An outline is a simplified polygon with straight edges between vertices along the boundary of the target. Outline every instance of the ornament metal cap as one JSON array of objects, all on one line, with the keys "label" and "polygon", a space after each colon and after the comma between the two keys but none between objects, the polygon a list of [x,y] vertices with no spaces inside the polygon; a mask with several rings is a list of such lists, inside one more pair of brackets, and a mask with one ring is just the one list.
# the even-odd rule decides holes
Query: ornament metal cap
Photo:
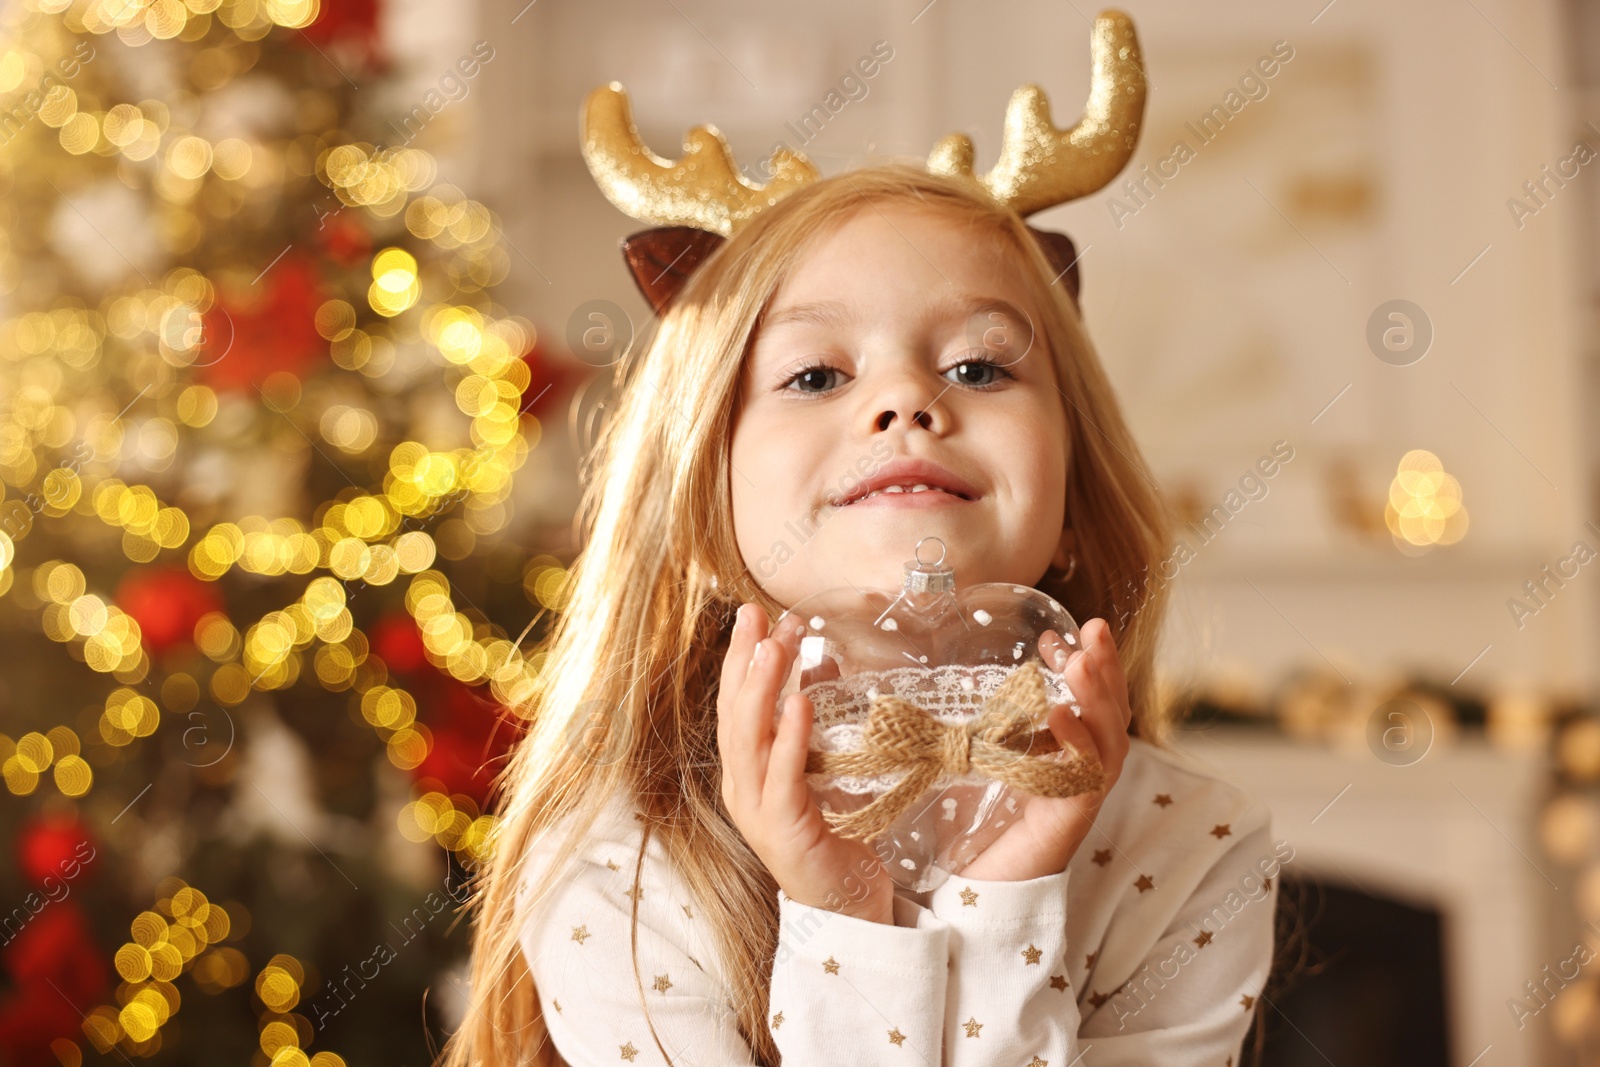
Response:
[{"label": "ornament metal cap", "polygon": [[[919,540],[914,551],[915,559],[906,561],[904,565],[903,590],[914,593],[939,593],[952,591],[955,587],[955,573],[953,568],[943,565],[946,554],[944,542],[936,536],[928,536]],[[938,545],[939,553],[938,559],[931,563],[922,561],[922,545],[931,541]]]}]

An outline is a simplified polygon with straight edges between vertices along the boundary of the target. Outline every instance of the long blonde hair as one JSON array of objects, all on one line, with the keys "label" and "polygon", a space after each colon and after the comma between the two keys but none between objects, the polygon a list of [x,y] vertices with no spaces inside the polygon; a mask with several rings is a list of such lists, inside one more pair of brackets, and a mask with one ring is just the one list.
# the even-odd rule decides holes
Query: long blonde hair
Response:
[{"label": "long blonde hair", "polygon": [[[776,884],[729,821],[722,806],[714,721],[717,679],[736,607],[743,599],[760,603],[773,619],[784,609],[759,586],[736,548],[730,499],[729,448],[744,360],[767,305],[810,242],[864,209],[900,205],[938,211],[1005,241],[1021,257],[1040,321],[1036,332],[1055,361],[1072,448],[1065,496],[1079,563],[1069,583],[1054,569],[1039,583],[1081,622],[1097,615],[1109,623],[1128,676],[1134,736],[1165,746],[1167,727],[1153,691],[1153,659],[1165,603],[1165,583],[1147,580],[1169,547],[1171,522],[1068,295],[1017,214],[990,202],[977,188],[904,163],[871,165],[803,187],[765,210],[701,264],[677,295],[643,354],[618,364],[616,404],[587,461],[579,519],[583,548],[570,573],[570,601],[551,629],[539,682],[524,712],[529,724],[496,785],[500,801],[493,853],[474,876],[471,987],[466,1017],[442,1053],[444,1067],[557,1064],[519,944],[517,893],[534,842],[558,857],[532,895],[542,897],[599,809],[621,789],[637,797],[645,840],[656,834],[719,945],[740,1032],[762,1065],[780,1059],[766,1024],[767,989],[777,937]],[[569,816],[572,831],[556,849],[542,838]]]}]

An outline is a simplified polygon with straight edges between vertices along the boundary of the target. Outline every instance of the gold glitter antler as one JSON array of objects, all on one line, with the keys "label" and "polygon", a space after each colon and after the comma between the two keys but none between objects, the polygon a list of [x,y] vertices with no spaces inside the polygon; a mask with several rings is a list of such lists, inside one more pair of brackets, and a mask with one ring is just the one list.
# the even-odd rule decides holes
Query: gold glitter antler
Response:
[{"label": "gold glitter antler", "polygon": [[796,189],[819,178],[818,171],[804,156],[779,146],[767,163],[772,179],[763,186],[750,185],[738,171],[727,143],[712,125],[695,126],[685,135],[683,156],[675,162],[657,157],[642,142],[634,124],[624,86],[614,82],[591,91],[583,112],[582,154],[601,190],[614,205],[633,218],[660,226],[689,226],[729,236],[756,213]]},{"label": "gold glitter antler", "polygon": [[974,147],[970,138],[957,132],[944,137],[930,153],[926,169],[935,173],[975,179],[997,200],[1024,215],[1092,193],[1110,182],[1132,156],[1142,120],[1146,91],[1142,58],[1131,19],[1123,12],[1108,9],[1097,16],[1092,33],[1092,88],[1081,120],[1068,131],[1057,130],[1051,122],[1048,103],[1040,86],[1029,84],[1016,90],[1007,107],[1001,152],[994,168],[980,178],[973,174]]}]

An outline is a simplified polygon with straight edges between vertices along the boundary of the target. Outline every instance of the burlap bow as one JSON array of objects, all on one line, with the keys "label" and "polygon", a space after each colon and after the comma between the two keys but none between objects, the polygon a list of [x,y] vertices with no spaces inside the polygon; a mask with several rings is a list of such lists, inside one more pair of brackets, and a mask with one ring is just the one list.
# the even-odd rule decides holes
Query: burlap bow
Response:
[{"label": "burlap bow", "polygon": [[897,696],[880,694],[873,698],[860,750],[840,753],[808,752],[806,772],[869,777],[905,771],[903,780],[861,808],[847,813],[827,812],[823,815],[842,837],[868,840],[883,832],[937,780],[974,771],[1033,795],[1063,799],[1103,787],[1103,769],[1094,751],[1063,761],[1048,757],[1062,748],[1047,728],[1048,699],[1044,677],[1035,661],[1021,665],[984,703],[978,714],[962,724],[945,724],[920,707]]}]

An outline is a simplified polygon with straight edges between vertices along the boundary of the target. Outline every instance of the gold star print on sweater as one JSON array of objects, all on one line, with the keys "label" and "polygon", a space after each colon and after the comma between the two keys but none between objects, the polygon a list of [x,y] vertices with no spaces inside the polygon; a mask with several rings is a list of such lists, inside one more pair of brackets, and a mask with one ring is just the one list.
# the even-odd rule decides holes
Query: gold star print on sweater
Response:
[{"label": "gold star print on sweater", "polygon": [[[1094,831],[1062,872],[1023,881],[976,880],[957,873],[926,893],[897,892],[892,923],[879,923],[797,903],[778,891],[776,943],[767,992],[769,1032],[785,1062],[1043,1067],[1092,1060],[1097,1067],[1215,1067],[1241,1047],[1270,966],[1278,870],[1293,861],[1293,850],[1271,838],[1270,812],[1250,795],[1173,753],[1132,737],[1121,775],[1098,811]],[[732,1009],[741,996],[696,898],[653,832],[639,862],[642,828],[620,796],[575,843],[576,855],[558,872],[549,871],[565,844],[555,832],[529,850],[520,943],[552,1044],[569,1063],[657,1062],[655,1046],[636,1037],[651,1030],[666,1049],[694,1048],[696,1061],[749,1067],[755,1060]],[[639,1002],[639,987],[651,993],[647,1017]],[[636,872],[646,891],[627,897]],[[535,883],[548,891],[534,901]]]}]

